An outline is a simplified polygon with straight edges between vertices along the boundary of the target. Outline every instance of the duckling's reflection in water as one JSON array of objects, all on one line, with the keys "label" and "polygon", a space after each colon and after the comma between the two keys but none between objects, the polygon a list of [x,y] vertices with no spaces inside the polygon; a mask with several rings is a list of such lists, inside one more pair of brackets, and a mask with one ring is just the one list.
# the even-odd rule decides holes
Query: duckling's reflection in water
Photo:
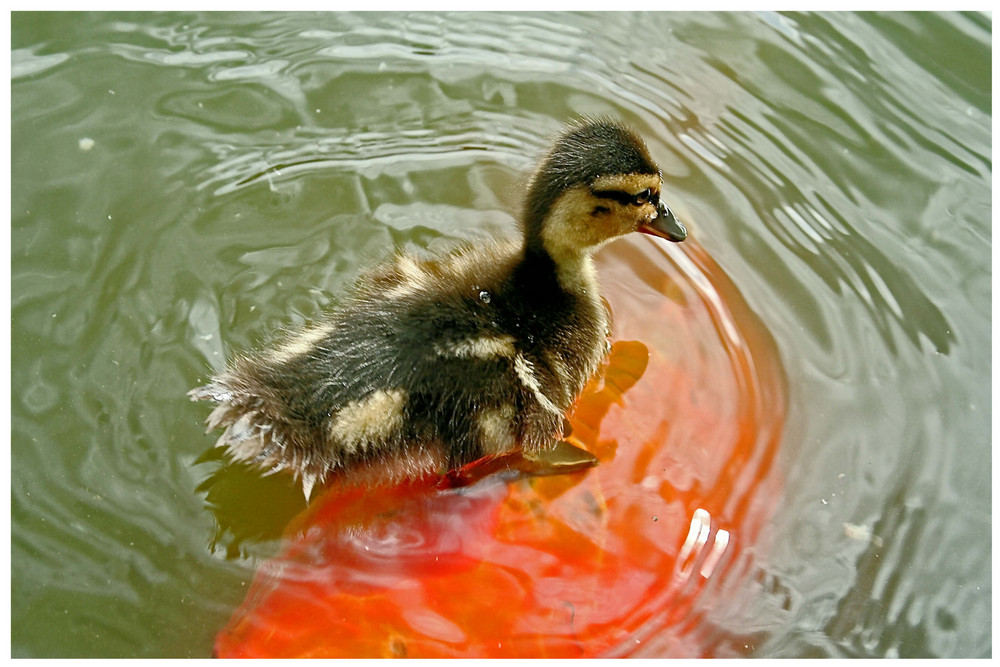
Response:
[{"label": "duckling's reflection in water", "polygon": [[452,485],[470,482],[497,470],[515,469],[534,474],[568,473],[596,464],[596,458],[570,441],[565,417],[606,355],[609,322],[599,293],[592,253],[609,241],[636,230],[680,242],[688,233],[661,201],[662,177],[643,142],[632,132],[611,120],[588,120],[571,125],[554,143],[532,179],[522,215],[523,240],[480,248],[465,248],[447,257],[426,260],[404,255],[362,277],[353,296],[335,313],[263,351],[239,356],[208,384],[189,393],[219,403],[208,419],[209,429],[224,428],[218,443],[236,459],[272,471],[288,469],[301,481],[307,499],[314,484],[325,480],[377,484],[444,475]]}]

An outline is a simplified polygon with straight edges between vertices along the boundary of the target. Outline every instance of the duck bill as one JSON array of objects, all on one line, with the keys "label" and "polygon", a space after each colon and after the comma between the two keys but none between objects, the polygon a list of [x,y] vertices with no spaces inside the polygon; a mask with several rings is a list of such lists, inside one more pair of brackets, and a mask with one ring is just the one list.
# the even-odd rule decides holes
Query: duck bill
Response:
[{"label": "duck bill", "polygon": [[645,223],[640,224],[638,231],[669,240],[673,242],[680,242],[685,240],[688,233],[684,225],[677,219],[669,208],[661,201],[658,206],[656,217]]}]

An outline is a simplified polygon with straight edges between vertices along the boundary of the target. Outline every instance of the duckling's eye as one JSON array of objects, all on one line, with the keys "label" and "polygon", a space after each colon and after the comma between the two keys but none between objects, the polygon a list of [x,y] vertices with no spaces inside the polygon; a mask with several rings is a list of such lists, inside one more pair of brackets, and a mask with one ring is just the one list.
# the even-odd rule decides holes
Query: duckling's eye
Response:
[{"label": "duckling's eye", "polygon": [[647,188],[633,197],[631,202],[633,205],[640,206],[644,204],[650,200],[652,196],[652,191]]}]

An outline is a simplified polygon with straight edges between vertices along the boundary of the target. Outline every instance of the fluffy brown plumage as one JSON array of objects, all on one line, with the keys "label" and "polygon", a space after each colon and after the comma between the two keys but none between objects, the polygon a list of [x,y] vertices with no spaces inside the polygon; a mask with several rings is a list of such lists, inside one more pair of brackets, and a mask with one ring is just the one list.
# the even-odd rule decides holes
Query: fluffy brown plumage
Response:
[{"label": "fluffy brown plumage", "polygon": [[661,175],[643,143],[633,132],[608,119],[572,123],[554,142],[531,181],[522,218],[523,239],[482,248],[464,247],[451,255],[429,260],[401,254],[362,277],[343,306],[301,331],[289,334],[270,348],[236,357],[226,370],[189,395],[219,403],[207,420],[209,429],[225,428],[217,444],[227,446],[233,457],[273,470],[288,469],[300,478],[307,496],[316,481],[332,476],[395,480],[451,471],[483,457],[545,451],[562,441],[566,414],[607,351],[607,318],[599,296],[591,254],[601,245],[628,232],[643,231],[679,242],[687,232],[660,200]]}]

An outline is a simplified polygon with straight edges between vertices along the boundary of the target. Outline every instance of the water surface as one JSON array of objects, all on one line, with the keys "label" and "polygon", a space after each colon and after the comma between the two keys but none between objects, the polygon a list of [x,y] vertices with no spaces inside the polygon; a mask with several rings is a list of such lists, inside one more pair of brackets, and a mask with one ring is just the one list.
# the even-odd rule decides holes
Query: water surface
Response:
[{"label": "water surface", "polygon": [[776,340],[788,381],[789,419],[776,465],[784,483],[778,511],[756,557],[758,571],[728,604],[706,613],[696,635],[703,653],[763,656],[982,656],[991,654],[990,375],[991,19],[965,14],[411,14],[17,14],[12,16],[12,321],[12,652],[19,656],[206,656],[262,559],[274,553],[282,526],[303,505],[289,482],[221,466],[200,426],[205,412],[184,395],[230,354],[331,305],[362,268],[398,247],[437,249],[510,232],[524,176],[551,133],[577,114],[614,114],[643,133],[663,169],[671,205],[730,277]]}]

